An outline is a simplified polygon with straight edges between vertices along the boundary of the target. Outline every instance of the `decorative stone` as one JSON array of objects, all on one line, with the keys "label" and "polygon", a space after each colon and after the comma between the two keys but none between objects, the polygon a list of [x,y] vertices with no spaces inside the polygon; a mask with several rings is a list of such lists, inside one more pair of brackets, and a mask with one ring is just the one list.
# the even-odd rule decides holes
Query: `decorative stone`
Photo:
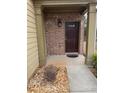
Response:
[{"label": "decorative stone", "polygon": [[52,81],[50,82],[55,81],[57,73],[57,69],[58,71],[57,67],[53,66],[54,65],[50,65],[46,67],[44,73],[44,78],[48,81]]}]

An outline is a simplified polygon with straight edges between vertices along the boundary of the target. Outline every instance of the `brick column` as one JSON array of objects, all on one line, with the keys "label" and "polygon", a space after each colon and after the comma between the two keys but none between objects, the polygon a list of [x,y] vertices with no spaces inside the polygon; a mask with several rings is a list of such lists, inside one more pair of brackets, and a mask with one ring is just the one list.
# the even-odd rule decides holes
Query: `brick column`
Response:
[{"label": "brick column", "polygon": [[45,39],[45,32],[43,20],[45,20],[43,18],[43,14],[41,10],[41,7],[39,6],[40,7],[36,6],[35,8],[36,20],[37,34],[38,47],[39,61],[40,66],[44,65],[46,60],[46,52]]},{"label": "brick column", "polygon": [[88,17],[88,27],[87,40],[87,44],[86,57],[86,64],[91,65],[91,58],[95,51],[94,52],[95,46],[95,41],[94,43],[95,39],[96,25],[96,4],[89,4],[89,8]]}]

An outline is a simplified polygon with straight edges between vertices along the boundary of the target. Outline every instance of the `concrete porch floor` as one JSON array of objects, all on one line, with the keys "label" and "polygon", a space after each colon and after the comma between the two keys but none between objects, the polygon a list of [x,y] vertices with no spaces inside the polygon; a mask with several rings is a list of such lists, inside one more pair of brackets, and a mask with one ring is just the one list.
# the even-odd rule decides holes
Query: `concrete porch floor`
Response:
[{"label": "concrete porch floor", "polygon": [[52,55],[54,56],[48,56],[47,61],[47,65],[50,64],[61,65],[65,65],[67,69],[68,76],[70,89],[70,93],[98,93],[96,92],[97,90],[97,82],[96,77],[92,74],[88,68],[84,63],[85,61],[85,57],[82,55],[77,56],[79,57],[73,58],[68,57],[65,55],[60,55],[56,56]]},{"label": "concrete porch floor", "polygon": [[85,57],[83,55],[79,55],[79,56],[74,58],[68,57],[65,55],[51,55],[53,56],[48,56],[47,59],[47,64],[51,64],[62,65],[68,65],[66,64],[75,65],[84,64],[85,60]]}]

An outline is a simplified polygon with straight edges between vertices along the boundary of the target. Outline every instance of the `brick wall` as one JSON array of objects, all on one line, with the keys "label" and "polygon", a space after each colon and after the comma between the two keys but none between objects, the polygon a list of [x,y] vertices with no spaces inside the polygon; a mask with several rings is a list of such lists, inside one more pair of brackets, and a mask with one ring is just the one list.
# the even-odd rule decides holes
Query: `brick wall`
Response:
[{"label": "brick wall", "polygon": [[[83,39],[83,30],[81,26],[84,25],[81,23],[83,23],[81,19],[82,19],[81,15],[78,13],[58,13],[60,14],[54,13],[46,13],[45,16],[45,26],[46,32],[45,30],[46,34],[45,32],[46,36],[47,54],[50,55],[61,55],[65,54],[65,22],[76,21],[80,21],[80,30],[79,34],[80,32],[79,36],[80,40],[79,41],[79,53],[81,53],[82,55],[83,49],[82,41]],[[59,18],[62,19],[62,27],[58,27],[57,23],[57,19]]]}]

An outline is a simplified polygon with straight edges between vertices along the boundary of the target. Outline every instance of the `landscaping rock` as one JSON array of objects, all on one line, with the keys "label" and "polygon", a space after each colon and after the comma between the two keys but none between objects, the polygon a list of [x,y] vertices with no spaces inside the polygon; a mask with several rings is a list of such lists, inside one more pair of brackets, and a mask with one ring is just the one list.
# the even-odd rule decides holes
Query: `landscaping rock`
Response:
[{"label": "landscaping rock", "polygon": [[51,81],[51,82],[55,81],[58,69],[58,68],[52,65],[50,65],[46,67],[45,66],[44,77],[47,81]]}]

